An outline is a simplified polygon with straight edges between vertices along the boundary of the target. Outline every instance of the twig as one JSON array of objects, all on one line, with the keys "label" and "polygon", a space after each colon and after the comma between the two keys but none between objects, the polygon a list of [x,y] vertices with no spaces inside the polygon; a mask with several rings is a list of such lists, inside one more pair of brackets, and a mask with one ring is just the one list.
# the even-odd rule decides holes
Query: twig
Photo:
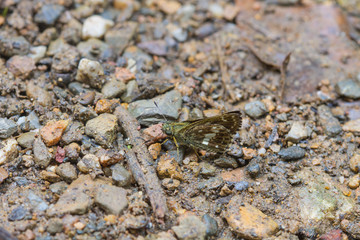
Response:
[{"label": "twig", "polygon": [[164,219],[167,214],[167,209],[166,198],[162,189],[154,167],[154,163],[147,149],[144,141],[142,138],[138,129],[139,124],[136,119],[129,114],[122,106],[118,106],[115,110],[114,114],[116,115],[121,125],[130,141],[132,148],[127,150],[127,159],[129,167],[135,179],[140,186],[144,187],[148,195],[154,212],[156,217],[160,220]]},{"label": "twig", "polygon": [[289,52],[284,59],[281,65],[280,71],[281,73],[281,82],[280,94],[279,94],[281,102],[283,100],[284,94],[286,83],[286,75],[287,67],[289,63],[291,55],[291,52]]},{"label": "twig", "polygon": [[16,238],[12,236],[9,232],[4,229],[5,228],[0,227],[0,240],[16,240]]}]

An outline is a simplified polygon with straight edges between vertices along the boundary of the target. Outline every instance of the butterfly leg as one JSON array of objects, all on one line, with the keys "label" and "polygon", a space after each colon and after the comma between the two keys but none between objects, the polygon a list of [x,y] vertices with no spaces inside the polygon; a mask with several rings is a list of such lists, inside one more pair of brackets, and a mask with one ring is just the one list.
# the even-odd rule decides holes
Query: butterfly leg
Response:
[{"label": "butterfly leg", "polygon": [[197,148],[192,147],[193,149],[193,150],[197,156],[199,160],[201,160],[200,156],[196,149]]},{"label": "butterfly leg", "polygon": [[177,148],[177,157],[180,158],[179,147],[178,143],[175,137],[173,137],[174,142]]}]

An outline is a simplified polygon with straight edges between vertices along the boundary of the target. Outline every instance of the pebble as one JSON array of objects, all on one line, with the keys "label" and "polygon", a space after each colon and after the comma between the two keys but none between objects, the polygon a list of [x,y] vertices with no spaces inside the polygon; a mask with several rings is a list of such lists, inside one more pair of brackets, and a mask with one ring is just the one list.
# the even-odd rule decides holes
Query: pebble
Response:
[{"label": "pebble", "polygon": [[36,64],[38,62],[43,58],[44,58],[47,50],[47,47],[45,46],[37,46],[35,47],[31,47],[30,50],[30,54],[29,52],[28,57],[32,58]]},{"label": "pebble", "polygon": [[247,103],[245,106],[245,113],[251,117],[254,118],[259,118],[268,112],[268,111],[265,104],[261,101],[255,101],[253,102]]},{"label": "pebble", "polygon": [[156,2],[160,10],[169,15],[173,15],[174,14],[180,9],[181,5],[178,1],[170,0],[158,0]]},{"label": "pebble", "polygon": [[96,60],[103,59],[103,58],[107,53],[110,49],[109,45],[99,39],[91,38],[86,41],[79,42],[77,46],[77,48],[81,55],[83,57],[90,60]]},{"label": "pebble", "polygon": [[50,185],[49,188],[51,191],[52,192],[58,195],[60,195],[64,193],[64,191],[68,188],[68,184],[66,182],[62,181],[58,182],[57,182]]},{"label": "pebble", "polygon": [[12,120],[5,118],[0,118],[0,138],[1,138],[5,139],[10,137],[11,136],[17,131],[17,127],[16,123]]},{"label": "pebble", "polygon": [[105,167],[113,165],[119,162],[124,160],[125,152],[124,150],[117,151],[110,149],[111,150],[107,150],[101,149],[103,150],[100,150],[96,153],[99,158],[101,166]]},{"label": "pebble", "polygon": [[114,24],[114,22],[97,15],[93,15],[86,19],[85,19],[82,30],[82,38],[86,40],[86,39],[93,38],[102,38],[108,29],[112,27]]},{"label": "pebble", "polygon": [[116,116],[112,114],[104,113],[95,118],[88,121],[87,122],[85,128],[85,134],[89,136],[94,138],[96,142],[102,145],[107,146],[111,146],[113,141],[116,139],[116,134],[118,126],[118,121]]},{"label": "pebble", "polygon": [[0,185],[7,177],[8,179],[9,174],[8,173],[4,168],[0,167]]},{"label": "pebble", "polygon": [[256,240],[261,239],[268,238],[275,234],[279,230],[279,226],[273,219],[263,213],[258,209],[242,201],[241,197],[237,195],[232,198],[227,207],[225,214],[225,218],[234,233],[236,233],[239,237],[244,238],[250,240]]},{"label": "pebble", "polygon": [[177,226],[173,226],[172,229],[175,233],[178,239],[181,240],[187,240],[191,239],[204,240],[206,235],[206,231],[207,229],[205,223],[202,222],[199,217],[192,215],[188,214],[190,215],[183,215],[178,218],[179,225]]},{"label": "pebble", "polygon": [[237,162],[234,158],[228,157],[224,157],[226,156],[222,157],[221,157],[215,160],[214,161],[215,164],[220,167],[225,168],[236,168],[238,167],[238,163]]},{"label": "pebble", "polygon": [[252,162],[247,166],[246,171],[252,178],[255,178],[259,175],[260,171],[260,165],[258,163]]},{"label": "pebble", "polygon": [[74,227],[78,230],[83,230],[86,226],[87,225],[81,222],[76,222],[74,225]]},{"label": "pebble", "polygon": [[304,157],[306,152],[303,148],[297,146],[294,146],[280,150],[279,155],[279,156],[285,160],[295,160],[300,159]]},{"label": "pebble", "polygon": [[115,70],[115,76],[116,80],[120,81],[126,84],[127,83],[132,80],[136,79],[136,77],[134,73],[133,73],[129,70],[125,68],[116,67]]},{"label": "pebble", "polygon": [[57,54],[65,51],[71,47],[71,46],[66,43],[63,38],[58,38],[57,40],[51,41],[48,47],[48,49],[46,53],[47,56],[53,56]]},{"label": "pebble", "polygon": [[124,82],[117,80],[111,80],[105,84],[102,88],[101,91],[105,98],[110,98],[108,99],[120,97],[126,90],[126,85]]},{"label": "pebble", "polygon": [[0,145],[0,165],[11,161],[15,159],[18,155],[17,142],[14,138],[9,138],[7,139],[2,141]]},{"label": "pebble", "polygon": [[[77,67],[80,60],[80,52],[74,47],[68,47],[63,51],[55,53],[53,59],[51,67],[53,73],[63,73],[61,74],[67,73],[71,73],[75,72]],[[66,82],[70,83],[70,80]],[[73,75],[70,76],[73,77]]]},{"label": "pebble", "polygon": [[83,173],[90,173],[90,175],[94,178],[98,175],[103,174],[103,172],[98,157],[92,154],[86,154],[77,164],[77,168]]},{"label": "pebble", "polygon": [[5,31],[1,32],[0,33],[0,54],[5,57],[9,58],[15,55],[24,55],[28,54],[30,47],[30,43],[22,36],[9,36],[9,34]]},{"label": "pebble", "polygon": [[286,140],[296,143],[297,143],[302,140],[306,139],[308,136],[307,130],[303,123],[298,121],[297,121],[293,123],[289,132],[286,137]]},{"label": "pebble", "polygon": [[318,109],[319,119],[320,123],[324,129],[326,134],[333,137],[339,134],[342,130],[342,128],[338,120],[338,119],[333,116],[330,108],[324,105],[321,105]]},{"label": "pebble", "polygon": [[238,168],[230,171],[224,172],[221,173],[221,178],[222,176],[223,181],[230,182],[238,182],[242,181],[245,177],[245,170],[242,168]]},{"label": "pebble", "polygon": [[119,187],[108,185],[102,184],[101,183],[96,190],[96,194],[94,200],[95,204],[96,204],[106,212],[107,214],[120,215],[128,205],[127,197],[126,196],[127,194],[125,189]]},{"label": "pebble", "polygon": [[41,105],[45,107],[53,105],[52,104],[52,99],[50,93],[45,89],[39,86],[35,85],[33,81],[30,81],[26,86],[26,94],[29,99],[36,101]]},{"label": "pebble", "polygon": [[359,133],[360,131],[360,117],[359,119],[353,120],[347,122],[343,125],[343,129],[344,131],[355,132]]},{"label": "pebble", "polygon": [[281,150],[281,146],[277,144],[272,144],[270,147],[271,151],[275,153],[277,153]]},{"label": "pebble", "polygon": [[[180,93],[176,90],[172,90],[164,94],[148,100],[140,100],[130,103],[128,109],[131,115],[138,119],[141,124],[148,126],[154,124],[152,123],[157,123],[164,120],[159,113],[159,112],[169,120],[173,120],[178,118],[182,103],[182,98]],[[153,103],[156,102],[158,106],[158,109]]]},{"label": "pebble", "polygon": [[173,190],[177,189],[180,185],[180,181],[176,179],[166,178],[162,180],[162,186],[169,190]]},{"label": "pebble", "polygon": [[56,169],[56,174],[58,174],[62,179],[68,183],[70,183],[77,179],[77,174],[76,169],[71,163],[67,162],[59,165]]},{"label": "pebble", "polygon": [[197,29],[196,29],[195,33],[197,37],[202,38],[204,38],[212,34],[216,31],[216,29],[214,25],[215,24],[210,23],[206,23],[202,25]]},{"label": "pebble", "polygon": [[108,99],[101,99],[97,101],[95,106],[95,110],[97,114],[106,113],[110,113],[112,111],[112,107],[113,101],[109,101]]},{"label": "pebble", "polygon": [[248,189],[250,185],[249,186],[249,182],[245,181],[238,181],[240,182],[236,182],[234,186],[234,189],[238,191],[243,191]]},{"label": "pebble", "polygon": [[77,74],[75,78],[77,81],[87,83],[91,86],[95,88],[101,88],[103,84],[102,81],[101,77],[104,76],[104,72],[103,68],[99,62],[97,61],[93,61],[89,59],[83,58],[79,63]]},{"label": "pebble", "polygon": [[216,235],[218,233],[218,229],[219,229],[217,221],[212,217],[208,214],[207,213],[202,216],[202,220],[206,227],[206,236],[208,237]]},{"label": "pebble", "polygon": [[227,154],[234,157],[239,158],[243,156],[242,148],[237,144],[231,144],[229,148],[228,149]]},{"label": "pebble", "polygon": [[44,142],[48,147],[56,145],[60,140],[63,134],[69,123],[69,120],[60,120],[58,121],[51,121],[47,123],[44,127],[40,129],[40,134]]},{"label": "pebble", "polygon": [[215,167],[209,163],[207,162],[201,162],[200,165],[200,174],[203,176],[208,177],[215,176],[216,174],[216,167]]},{"label": "pebble", "polygon": [[137,46],[141,49],[153,55],[161,56],[165,56],[167,53],[167,46],[165,41],[163,40],[155,40],[151,41],[147,41],[139,43]]},{"label": "pebble", "polygon": [[132,180],[132,176],[130,172],[119,163],[116,164],[110,167],[111,173],[112,178],[115,184],[120,187],[126,187],[130,185]]},{"label": "pebble", "polygon": [[350,168],[353,172],[358,173],[360,170],[360,154],[355,154],[355,155],[351,157],[349,164]]},{"label": "pebble", "polygon": [[23,155],[22,157],[23,165],[28,168],[32,167],[34,164],[34,160],[32,159],[34,159],[32,155]]},{"label": "pebble", "polygon": [[133,101],[140,93],[139,88],[137,82],[138,81],[132,80],[134,81],[130,81],[126,86],[127,86],[125,93],[121,96],[121,100],[124,102],[129,103]]},{"label": "pebble", "polygon": [[216,176],[216,177],[209,178],[209,179],[198,183],[197,186],[198,189],[203,191],[204,192],[208,191],[209,190],[214,190],[220,188],[222,185],[223,187],[224,182],[222,178]]},{"label": "pebble", "polygon": [[242,148],[243,156],[244,159],[246,160],[250,160],[255,157],[257,156],[257,151],[255,149],[247,148]]},{"label": "pebble", "polygon": [[167,27],[168,30],[175,39],[179,42],[185,42],[187,40],[188,36],[188,34],[186,30],[176,25],[170,24]]},{"label": "pebble", "polygon": [[160,153],[161,149],[161,144],[159,143],[154,143],[156,144],[151,144],[148,148],[148,150],[153,159],[156,160],[158,157]]},{"label": "pebble", "polygon": [[23,206],[18,206],[20,207],[17,207],[11,211],[11,212],[8,216],[8,220],[11,221],[18,221],[24,219],[28,212]]},{"label": "pebble", "polygon": [[61,177],[55,173],[50,171],[49,171],[44,170],[40,172],[40,175],[41,179],[45,180],[46,181],[50,181],[48,182],[55,183],[61,181]]},{"label": "pebble", "polygon": [[64,227],[62,220],[59,218],[51,218],[48,222],[47,229],[46,229],[50,234],[54,234],[62,232]]},{"label": "pebble", "polygon": [[222,18],[224,15],[224,11],[223,7],[219,4],[215,3],[211,4],[210,4],[208,9],[211,14],[216,18]]},{"label": "pebble", "polygon": [[168,178],[172,178],[180,180],[184,179],[183,178],[181,169],[177,161],[173,158],[167,154],[161,156],[156,168],[158,175],[161,179]]},{"label": "pebble", "polygon": [[128,22],[123,22],[120,28],[114,27],[114,28],[107,31],[104,38],[105,38],[105,42],[117,53],[122,53],[126,47],[128,47],[129,43],[137,32],[138,26],[138,22],[130,21],[126,21]]},{"label": "pebble", "polygon": [[241,9],[241,8],[232,4],[226,4],[225,8],[224,9],[224,18],[228,21],[233,21],[234,19]]},{"label": "pebble", "polygon": [[71,122],[65,130],[66,131],[62,134],[61,141],[61,142],[65,144],[69,144],[75,142],[79,142],[82,140],[84,132],[84,126],[81,122],[77,121],[73,121],[75,122]]},{"label": "pebble", "polygon": [[44,201],[41,197],[37,195],[31,190],[29,190],[27,197],[27,198],[29,201],[30,205],[32,208],[32,212],[38,212],[38,211],[42,212],[48,209],[49,206],[46,201]]},{"label": "pebble", "polygon": [[353,176],[349,179],[348,185],[351,189],[355,189],[359,187],[360,183],[360,175],[358,174],[357,174]]},{"label": "pebble", "polygon": [[48,25],[53,25],[59,17],[64,10],[65,9],[63,6],[59,5],[52,4],[48,4],[42,6],[39,12],[38,11],[33,20],[37,23]]},{"label": "pebble", "polygon": [[343,81],[338,82],[335,86],[335,91],[340,95],[347,98],[356,99],[360,98],[360,83],[353,81],[355,80],[348,79]]}]

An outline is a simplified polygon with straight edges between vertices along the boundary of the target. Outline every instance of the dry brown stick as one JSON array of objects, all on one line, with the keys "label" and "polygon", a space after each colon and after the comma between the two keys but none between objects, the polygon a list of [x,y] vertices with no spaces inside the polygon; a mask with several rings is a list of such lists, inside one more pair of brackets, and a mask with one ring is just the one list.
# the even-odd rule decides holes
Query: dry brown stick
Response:
[{"label": "dry brown stick", "polygon": [[124,108],[122,106],[118,106],[115,110],[114,114],[116,115],[121,125],[130,141],[132,148],[127,150],[127,159],[129,167],[132,172],[135,179],[140,186],[144,187],[149,197],[155,216],[159,219],[163,219],[167,214],[167,209],[166,198],[161,186],[155,170],[154,163],[150,154],[149,153],[144,141],[140,134],[138,127],[139,125],[136,119],[130,115],[128,111]]}]

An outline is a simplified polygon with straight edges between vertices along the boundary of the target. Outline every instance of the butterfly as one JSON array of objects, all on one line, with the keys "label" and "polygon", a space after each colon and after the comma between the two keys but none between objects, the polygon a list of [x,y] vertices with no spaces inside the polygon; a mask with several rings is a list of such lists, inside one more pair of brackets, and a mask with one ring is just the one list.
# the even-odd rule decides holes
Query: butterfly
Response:
[{"label": "butterfly", "polygon": [[242,122],[242,117],[240,111],[232,111],[217,116],[200,119],[199,120],[180,122],[167,122],[163,124],[162,129],[166,134],[173,137],[176,145],[186,145],[197,149],[201,149],[215,153],[224,153],[231,142],[234,134],[241,128]]}]

